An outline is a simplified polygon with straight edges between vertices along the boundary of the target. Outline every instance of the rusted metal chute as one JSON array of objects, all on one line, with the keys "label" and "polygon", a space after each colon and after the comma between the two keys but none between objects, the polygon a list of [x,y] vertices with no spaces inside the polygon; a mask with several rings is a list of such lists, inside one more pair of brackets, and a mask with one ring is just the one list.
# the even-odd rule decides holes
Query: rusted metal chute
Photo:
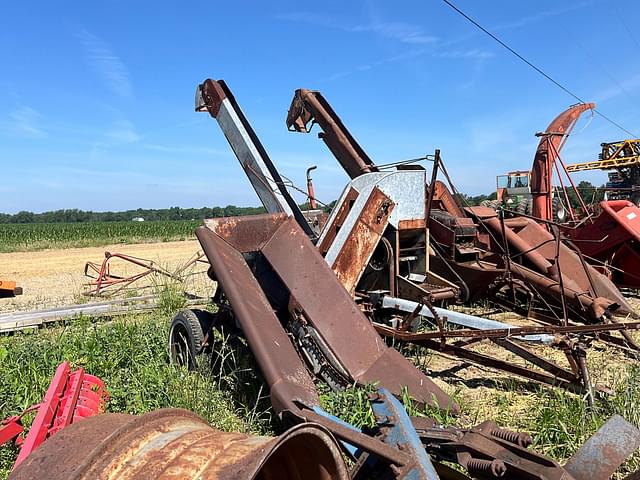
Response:
[{"label": "rusted metal chute", "polygon": [[319,135],[351,178],[355,178],[364,173],[380,171],[344,125],[341,120],[320,92],[304,89],[298,89],[295,93],[286,120],[287,127],[291,131],[309,133],[315,122],[321,127],[322,131]]},{"label": "rusted metal chute", "polygon": [[[377,383],[399,396],[404,389],[420,403],[457,411],[458,407],[440,388],[399,353],[385,344],[308,237],[292,218],[282,214],[205,220],[205,226],[197,229],[196,234],[211,264],[210,276],[218,282],[220,311],[228,311],[225,305],[230,304],[235,319],[241,327],[270,387],[275,410],[279,413],[285,409],[293,411],[292,402],[297,398],[307,405],[318,405],[317,394],[299,352],[311,371],[336,390],[354,383],[362,384]],[[359,348],[352,348],[355,340]]]},{"label": "rusted metal chute", "polygon": [[224,81],[207,79],[196,88],[195,108],[196,112],[207,112],[218,121],[220,127],[263,205],[268,213],[283,213],[293,216],[307,235],[313,237],[315,234],[297,204],[288,191],[283,180],[256,134]]},{"label": "rusted metal chute", "polygon": [[541,138],[535,155],[531,173],[531,192],[533,200],[533,216],[543,220],[552,221],[554,217],[552,198],[554,167],[560,159],[560,152],[574,126],[583,112],[595,109],[595,103],[580,103],[570,107],[555,118],[543,133],[538,134]]},{"label": "rusted metal chute", "polygon": [[46,442],[26,459],[10,476],[10,480],[23,480],[40,478],[72,480],[127,479],[151,478],[156,479],[229,479],[266,480],[276,478],[286,480],[345,480],[349,477],[337,443],[325,428],[312,424],[301,424],[275,438],[217,431],[196,414],[180,409],[163,409],[139,417],[125,414],[105,414],[87,419],[66,428]]}]

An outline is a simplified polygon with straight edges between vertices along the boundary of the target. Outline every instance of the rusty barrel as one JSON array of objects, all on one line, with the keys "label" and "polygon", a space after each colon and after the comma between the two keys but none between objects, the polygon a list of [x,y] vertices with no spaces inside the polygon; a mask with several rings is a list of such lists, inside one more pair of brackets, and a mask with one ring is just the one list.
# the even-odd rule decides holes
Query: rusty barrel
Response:
[{"label": "rusty barrel", "polygon": [[211,428],[206,421],[194,413],[180,409],[162,409],[140,416],[121,414],[105,414],[85,419],[62,430],[47,440],[22,463],[10,476],[11,480],[42,478],[53,479],[163,479],[253,479],[260,480],[281,479],[310,480],[347,479],[348,475],[338,445],[329,432],[319,425],[307,423],[291,428],[278,437],[251,436],[246,434],[222,432]]}]

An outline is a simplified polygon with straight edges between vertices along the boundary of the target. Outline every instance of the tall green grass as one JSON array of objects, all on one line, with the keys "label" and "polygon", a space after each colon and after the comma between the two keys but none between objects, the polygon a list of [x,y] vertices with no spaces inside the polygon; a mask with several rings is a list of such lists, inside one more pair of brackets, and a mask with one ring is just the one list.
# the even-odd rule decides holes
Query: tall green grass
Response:
[{"label": "tall green grass", "polygon": [[[245,411],[238,409],[233,399],[232,392],[225,388],[211,375],[210,365],[204,361],[195,373],[170,365],[168,359],[168,329],[170,316],[157,312],[151,315],[133,316],[99,324],[88,318],[81,318],[61,327],[0,337],[0,419],[20,413],[29,406],[41,400],[59,363],[68,359],[74,368],[80,367],[104,380],[110,396],[107,411],[140,414],[159,408],[176,407],[189,409],[204,417],[215,427],[222,430],[262,433],[268,432],[263,423],[249,421]],[[18,451],[11,446],[0,447],[0,478],[6,477]]]},{"label": "tall green grass", "polygon": [[[217,335],[211,356],[200,357],[198,369],[193,373],[169,364],[167,339],[170,318],[185,301],[168,285],[161,293],[161,308],[152,314],[133,316],[100,323],[90,318],[81,318],[58,327],[0,337],[0,418],[20,413],[28,406],[41,400],[58,364],[67,359],[75,367],[82,367],[105,381],[111,398],[107,411],[140,414],[159,408],[180,407],[194,411],[220,429],[266,434],[276,431],[267,389],[245,341],[231,332]],[[491,418],[504,427],[532,432],[535,442],[532,448],[562,462],[567,459],[613,414],[618,413],[636,425],[640,425],[640,366],[632,363],[617,374],[612,394],[601,398],[592,409],[578,396],[555,389],[544,388],[523,390],[519,382],[502,382],[490,396],[474,400],[464,389],[451,386],[456,401],[461,404],[463,415],[455,418],[447,413],[418,407],[405,395],[404,402],[410,415],[434,417],[441,424],[468,427]],[[374,421],[366,395],[375,387],[347,389],[343,392],[333,392],[319,384],[322,406],[328,411],[357,426],[372,426]],[[0,447],[0,479],[7,475],[17,453],[15,447]],[[621,468],[617,479],[640,468],[640,456],[635,455]],[[526,406],[515,415],[513,407],[519,402]]]}]

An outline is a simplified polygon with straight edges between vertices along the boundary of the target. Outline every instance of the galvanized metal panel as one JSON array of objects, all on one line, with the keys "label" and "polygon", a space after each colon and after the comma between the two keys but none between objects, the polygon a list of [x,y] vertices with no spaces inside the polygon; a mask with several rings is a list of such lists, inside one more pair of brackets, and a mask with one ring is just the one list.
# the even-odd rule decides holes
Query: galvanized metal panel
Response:
[{"label": "galvanized metal panel", "polygon": [[270,174],[268,168],[250,136],[241,121],[228,98],[224,98],[221,104],[217,119],[223,132],[261,201],[269,213],[276,213],[283,212],[289,215],[294,214],[281,193],[277,184]]},{"label": "galvanized metal panel", "polygon": [[[396,206],[389,218],[389,224],[398,229],[400,220],[416,220],[425,218],[425,209],[426,171],[391,171],[364,174],[352,180],[347,188],[352,188],[359,192],[359,196],[354,203],[340,230],[329,248],[325,257],[328,264],[333,266],[350,233],[374,188],[380,189]],[[320,242],[327,233],[325,228],[321,236]],[[340,202],[344,201],[347,193],[343,193]],[[332,216],[327,223],[332,223],[334,215],[332,211]]]}]

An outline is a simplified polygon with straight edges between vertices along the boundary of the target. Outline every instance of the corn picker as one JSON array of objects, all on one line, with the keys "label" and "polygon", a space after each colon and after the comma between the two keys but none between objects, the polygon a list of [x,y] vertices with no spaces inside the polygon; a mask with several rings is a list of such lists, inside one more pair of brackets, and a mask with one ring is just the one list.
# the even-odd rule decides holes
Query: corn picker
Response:
[{"label": "corn picker", "polygon": [[[425,158],[434,162],[429,181],[424,167],[410,162],[388,167],[373,163],[318,92],[297,90],[286,122],[293,131],[308,131],[309,122],[317,122],[324,131],[322,137],[352,179],[327,219],[317,212],[302,212],[224,81],[207,80],[196,89],[196,109],[215,118],[268,213],[251,217],[231,217],[206,220],[195,232],[210,266],[209,277],[215,281],[214,312],[182,309],[172,321],[169,339],[171,359],[193,369],[198,355],[213,348],[217,330],[244,337],[267,384],[273,409],[285,432],[275,439],[217,432],[192,413],[170,408],[138,417],[122,414],[95,415],[55,432],[16,466],[11,478],[76,478],[361,479],[378,478],[446,480],[472,479],[605,480],[640,446],[640,431],[619,416],[612,417],[563,465],[530,449],[532,438],[526,433],[507,430],[488,420],[470,428],[445,427],[428,418],[409,416],[398,398],[409,397],[416,403],[458,414],[460,407],[440,387],[389,344],[393,340],[420,345],[529,378],[594,396],[580,339],[623,332],[638,328],[637,322],[609,322],[615,312],[633,312],[615,286],[551,233],[534,222],[511,222],[488,209],[463,208],[437,175],[440,168],[448,178],[439,150]],[[322,410],[316,385],[321,380],[336,391],[351,385],[377,385],[368,398],[376,425],[362,430]],[[541,305],[559,321],[521,327],[466,314],[447,307],[486,296],[499,304],[528,308],[530,315],[542,319]],[[537,371],[482,356],[467,347],[487,339],[530,361]],[[526,349],[527,344],[553,345],[564,350],[571,368],[564,369]],[[55,387],[55,397],[67,412],[67,395]],[[58,425],[45,408],[49,419],[47,431],[55,431]],[[575,268],[565,279],[560,272]]]}]

